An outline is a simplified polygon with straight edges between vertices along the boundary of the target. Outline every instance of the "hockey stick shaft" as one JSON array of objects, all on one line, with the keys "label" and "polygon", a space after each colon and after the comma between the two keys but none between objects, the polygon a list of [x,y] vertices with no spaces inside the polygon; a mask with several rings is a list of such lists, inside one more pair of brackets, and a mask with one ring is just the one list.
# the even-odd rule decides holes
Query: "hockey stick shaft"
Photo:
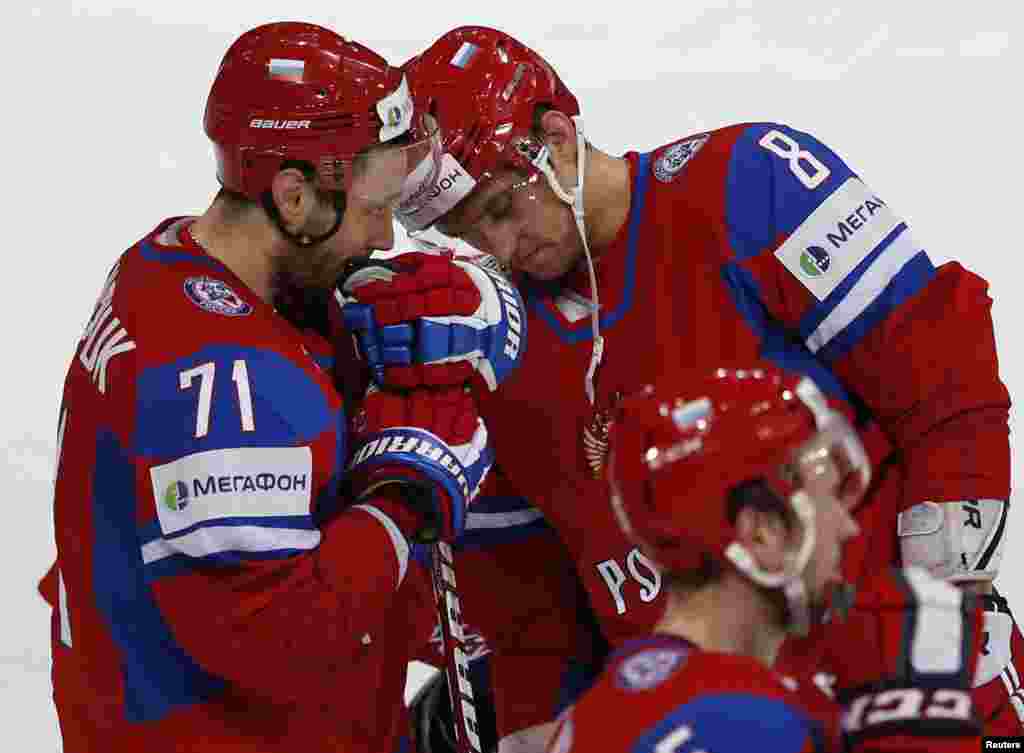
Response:
[{"label": "hockey stick shaft", "polygon": [[437,607],[441,638],[445,656],[445,664],[456,736],[460,753],[482,753],[472,686],[469,679],[469,664],[464,643],[464,634],[460,603],[458,595],[452,548],[447,542],[439,542],[433,545],[431,574]]}]

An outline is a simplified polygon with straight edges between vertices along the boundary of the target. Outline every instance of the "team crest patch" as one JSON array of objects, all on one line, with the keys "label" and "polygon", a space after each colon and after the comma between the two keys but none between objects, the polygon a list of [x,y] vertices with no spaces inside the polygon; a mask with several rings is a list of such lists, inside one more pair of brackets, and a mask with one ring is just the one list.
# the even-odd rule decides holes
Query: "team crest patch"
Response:
[{"label": "team crest patch", "polygon": [[638,653],[625,660],[620,666],[617,673],[618,685],[624,689],[638,691],[651,689],[662,683],[680,667],[686,658],[686,651],[673,648],[651,648]]},{"label": "team crest patch", "polygon": [[223,281],[208,277],[190,277],[184,281],[184,291],[187,297],[196,305],[202,309],[210,312],[232,317],[245,316],[253,312],[253,307],[239,296],[234,290]]},{"label": "team crest patch", "polygon": [[687,163],[703,146],[709,139],[709,133],[699,136],[688,138],[669,147],[653,162],[653,173],[656,179],[664,183],[671,182]]},{"label": "team crest patch", "polygon": [[589,422],[583,427],[582,440],[583,454],[588,468],[593,479],[603,479],[605,473],[610,447],[609,440],[610,428],[613,421],[615,408],[623,394],[617,391],[611,395],[607,406],[594,411]]}]

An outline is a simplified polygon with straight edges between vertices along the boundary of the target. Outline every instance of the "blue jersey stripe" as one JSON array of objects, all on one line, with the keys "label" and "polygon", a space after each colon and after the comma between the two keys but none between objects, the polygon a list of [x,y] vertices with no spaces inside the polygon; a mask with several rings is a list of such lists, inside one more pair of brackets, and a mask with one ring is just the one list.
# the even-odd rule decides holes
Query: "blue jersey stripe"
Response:
[{"label": "blue jersey stripe", "polygon": [[484,550],[500,545],[519,542],[550,531],[551,527],[545,519],[541,518],[522,525],[494,528],[481,528],[467,529],[458,537],[453,546],[453,551],[465,551]]},{"label": "blue jersey stripe", "polygon": [[97,437],[93,495],[92,501],[95,538],[92,543],[93,561],[93,585],[98,609],[105,619],[112,638],[121,651],[126,719],[137,722],[160,719],[177,707],[199,703],[221,692],[225,685],[222,680],[203,671],[177,643],[157,606],[144,576],[135,520],[135,467],[114,434],[102,433]]},{"label": "blue jersey stripe", "polygon": [[515,512],[527,510],[534,508],[530,500],[524,497],[511,495],[489,495],[481,497],[474,501],[470,509],[471,513],[493,514]]},{"label": "blue jersey stripe", "polygon": [[[601,329],[611,329],[632,307],[635,288],[638,238],[642,223],[648,183],[650,154],[646,153],[639,156],[637,171],[633,184],[633,197],[629,220],[626,265],[622,299],[616,308],[598,316]],[[547,307],[544,300],[558,292],[553,286],[533,283],[528,280],[523,286],[526,305],[553,330],[560,340],[570,345],[591,340],[593,335],[591,326],[566,327],[557,315]]]},{"label": "blue jersey stripe", "polygon": [[[759,122],[750,126],[740,135],[733,147],[726,177],[725,217],[730,245],[737,262],[753,257],[776,246],[780,238],[792,234],[807,218],[854,174],[846,164],[826,146],[812,136],[783,125]],[[812,171],[811,164],[804,159],[793,161],[794,157],[784,157],[762,145],[760,140],[773,130],[781,134],[828,169],[829,175],[818,187],[810,189],[800,181],[795,170]]]},{"label": "blue jersey stripe", "polygon": [[703,694],[675,708],[638,739],[630,749],[630,753],[658,753],[668,749],[676,753],[696,753],[703,750],[712,753],[747,753],[754,749],[763,753],[801,753],[816,745],[814,725],[800,710],[781,699],[741,692]]},{"label": "blue jersey stripe", "polygon": [[780,322],[772,317],[762,302],[759,285],[750,272],[738,263],[730,263],[722,266],[722,275],[738,311],[761,341],[760,355],[778,366],[810,377],[824,392],[839,399],[850,400],[850,395],[832,372],[819,362],[803,343]]},{"label": "blue jersey stripe", "polygon": [[848,295],[850,291],[874,263],[893,243],[900,236],[907,230],[907,224],[901,223],[869,254],[858,264],[824,301],[815,306],[803,316],[798,326],[799,333],[803,339],[807,339]]},{"label": "blue jersey stripe", "polygon": [[226,271],[226,267],[218,260],[210,256],[190,251],[159,248],[146,240],[138,245],[141,256],[148,261],[159,263],[165,265],[172,265],[178,263],[191,263],[209,267],[217,271]]},{"label": "blue jersey stripe", "polygon": [[[275,351],[229,344],[208,345],[186,357],[144,370],[137,379],[136,399],[138,420],[135,436],[135,452],[144,458],[171,459],[206,450],[242,447],[275,447],[299,445],[310,442],[325,431],[336,431],[336,413],[329,408],[328,397],[316,379],[296,363]],[[181,387],[184,372],[213,362],[212,395],[208,408],[207,433],[197,438],[197,413],[200,409],[204,376],[195,372],[185,388]],[[254,429],[246,432],[240,413],[238,390],[233,378],[234,364],[240,360],[245,362],[250,384]]]},{"label": "blue jersey stripe", "polygon": [[825,362],[829,363],[846,354],[854,347],[894,310],[907,300],[923,290],[935,275],[935,269],[926,253],[922,250],[910,260],[890,282],[880,295],[852,322],[817,353],[818,358]]},{"label": "blue jersey stripe", "polygon": [[162,578],[185,575],[202,570],[207,572],[211,566],[236,568],[242,561],[262,561],[286,559],[297,555],[306,554],[310,550],[286,548],[267,552],[221,552],[203,557],[192,557],[182,554],[178,554],[155,561],[144,566],[144,578],[147,583],[152,583]]}]

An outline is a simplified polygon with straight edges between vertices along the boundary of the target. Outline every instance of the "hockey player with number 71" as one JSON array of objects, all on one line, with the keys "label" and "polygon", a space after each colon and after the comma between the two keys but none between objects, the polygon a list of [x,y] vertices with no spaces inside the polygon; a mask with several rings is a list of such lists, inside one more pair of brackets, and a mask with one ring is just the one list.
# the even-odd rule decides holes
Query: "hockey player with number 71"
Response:
[{"label": "hockey player with number 71", "polygon": [[55,507],[57,561],[40,588],[52,606],[53,695],[66,753],[147,751],[151,753],[391,753],[409,748],[403,693],[408,661],[429,635],[435,613],[429,578],[410,556],[411,543],[420,538],[450,542],[462,528],[467,509],[492,461],[486,429],[463,388],[366,395],[357,433],[347,427],[355,406],[341,398],[331,375],[328,341],[286,319],[280,299],[284,290],[327,300],[346,265],[394,244],[392,209],[408,167],[417,165],[437,134],[415,117],[403,74],[367,47],[310,23],[272,23],[247,31],[226,51],[208,97],[204,129],[213,143],[221,190],[202,216],[168,218],[118,258],[68,370],[60,415]]},{"label": "hockey player with number 71", "polygon": [[[500,496],[480,499],[480,530],[469,530],[459,558],[464,614],[490,644],[501,751],[539,750],[550,733],[552,713],[573,689],[565,670],[594,658],[574,631],[578,605],[564,578],[551,525],[567,548],[603,634],[613,645],[648,631],[664,610],[663,580],[650,558],[621,535],[602,500],[607,421],[619,397],[687,365],[761,357],[814,378],[823,391],[858,406],[858,426],[879,473],[857,518],[864,531],[843,562],[849,580],[891,565],[916,565],[984,596],[987,643],[973,692],[988,734],[1021,734],[1024,711],[1011,652],[1024,646],[1003,601],[990,586],[999,569],[1009,498],[1008,392],[999,377],[987,282],[954,261],[936,267],[901,217],[831,149],[809,133],[776,123],[745,123],[687,136],[648,152],[611,156],[586,141],[578,102],[545,59],[505,33],[481,27],[461,27],[447,33],[404,66],[419,111],[436,118],[444,148],[410,175],[397,216],[413,234],[432,226],[498,258],[510,268],[525,299],[530,345],[522,365],[500,390],[477,396],[495,444]],[[410,255],[407,273],[350,292],[377,313],[359,336],[391,338],[391,348],[366,351],[381,381],[404,385],[459,383],[481,360],[454,335],[464,306],[442,289],[461,276],[443,274],[434,261],[419,275]],[[424,302],[413,321],[392,301],[417,288]],[[808,646],[782,651],[787,661],[818,669]]]}]

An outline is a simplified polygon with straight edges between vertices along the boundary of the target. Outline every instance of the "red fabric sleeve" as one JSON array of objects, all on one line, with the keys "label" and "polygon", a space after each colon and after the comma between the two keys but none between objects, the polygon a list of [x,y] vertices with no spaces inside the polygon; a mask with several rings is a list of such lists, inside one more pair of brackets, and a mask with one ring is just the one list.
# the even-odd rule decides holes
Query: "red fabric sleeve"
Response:
[{"label": "red fabric sleeve", "polygon": [[921,293],[909,300],[878,325],[862,342],[833,365],[834,371],[866,401],[893,442],[907,453],[908,478],[905,507],[923,500],[1008,499],[1010,458],[1008,434],[1009,393],[999,377],[990,299],[985,281],[955,262],[938,267],[936,276]]}]

